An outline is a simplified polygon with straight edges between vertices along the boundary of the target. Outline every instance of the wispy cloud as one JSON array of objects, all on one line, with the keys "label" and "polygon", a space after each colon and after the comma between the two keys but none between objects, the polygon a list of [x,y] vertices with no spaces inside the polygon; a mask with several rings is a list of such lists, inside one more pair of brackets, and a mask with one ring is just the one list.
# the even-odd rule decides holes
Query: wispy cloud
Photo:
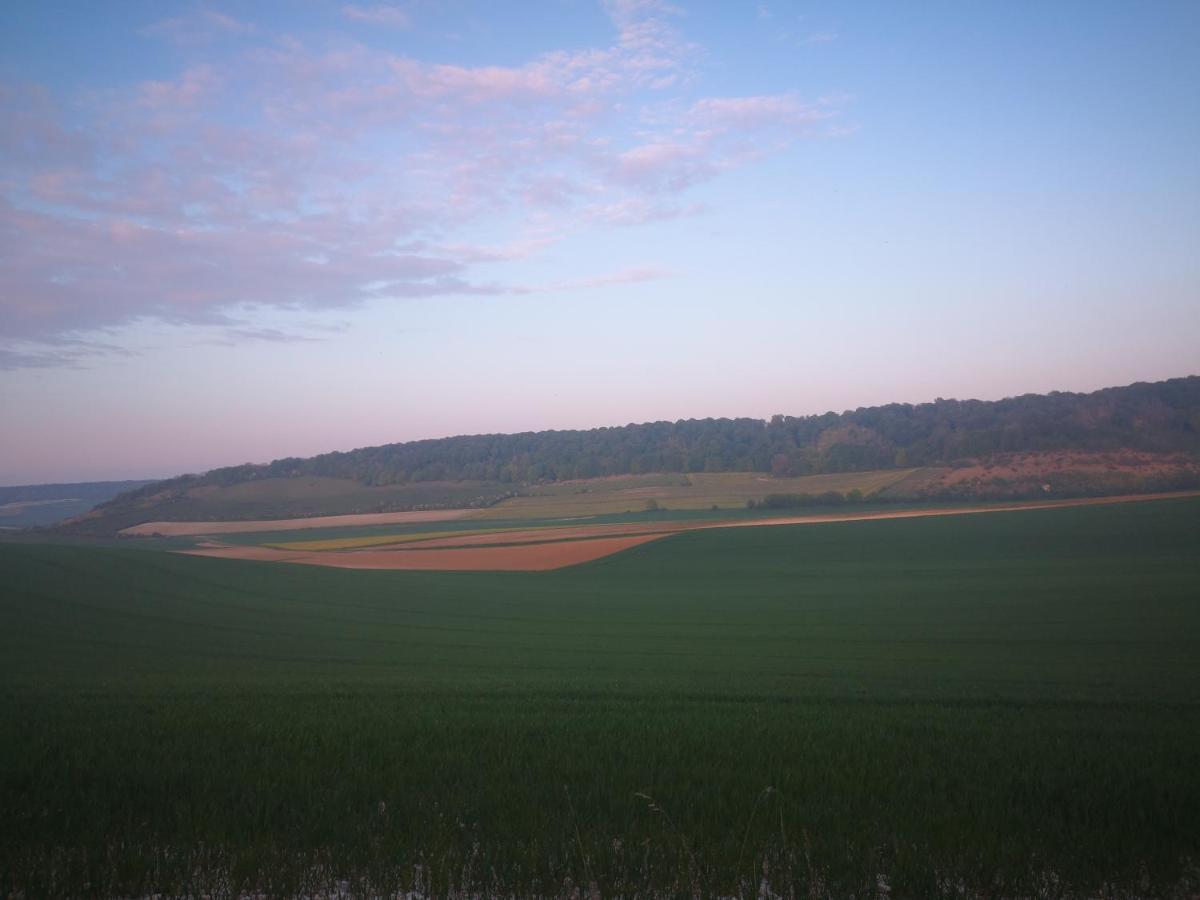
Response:
[{"label": "wispy cloud", "polygon": [[174,110],[194,107],[206,98],[214,95],[224,83],[214,66],[203,64],[188,68],[177,80],[143,82],[139,87],[138,102],[147,107]]},{"label": "wispy cloud", "polygon": [[[268,341],[307,339],[233,318],[235,308],[329,311],[387,299],[518,293],[528,289],[477,275],[477,268],[532,257],[579,228],[635,225],[697,215],[704,207],[686,196],[693,187],[803,136],[832,132],[835,107],[789,94],[730,97],[698,95],[693,64],[699,50],[680,33],[678,10],[653,0],[615,0],[606,4],[615,37],[597,47],[551,51],[511,66],[432,63],[385,51],[336,35],[316,42],[261,35],[253,26],[210,9],[152,24],[144,33],[179,42],[192,32],[253,41],[217,64],[198,46],[175,76],[65,103],[41,87],[0,86],[0,117],[11,126],[0,133],[0,335],[50,343],[144,319],[224,328],[223,338]],[[564,281],[556,289],[620,285],[648,278],[653,269],[627,268],[614,275]],[[503,244],[463,240],[513,216],[529,224]],[[53,365],[54,353],[13,350],[6,364]],[[344,6],[350,19],[404,12],[397,6]]]},{"label": "wispy cloud", "polygon": [[253,24],[239,20],[227,14],[211,9],[200,9],[185,15],[160,20],[142,29],[140,33],[145,36],[162,39],[180,45],[197,45],[209,43],[223,36],[240,35],[246,36],[254,34],[257,29]]},{"label": "wispy cloud", "polygon": [[675,219],[690,218],[702,214],[707,208],[704,204],[695,202],[682,204],[666,200],[651,199],[642,197],[627,197],[614,203],[592,207],[589,211],[589,215],[592,220],[615,226],[632,226]]},{"label": "wispy cloud", "polygon": [[398,28],[408,28],[412,24],[410,15],[407,11],[397,6],[385,4],[366,6],[351,4],[342,7],[342,13],[348,19],[359,22]]},{"label": "wispy cloud", "polygon": [[52,349],[36,351],[18,350],[0,347],[0,370],[11,370],[37,368],[78,368],[77,355],[62,351]]},{"label": "wispy cloud", "polygon": [[258,327],[226,328],[225,334],[240,341],[244,340],[263,341],[274,343],[298,343],[319,341],[324,338],[280,330],[276,328]]},{"label": "wispy cloud", "polygon": [[584,290],[610,286],[640,283],[670,277],[673,273],[668,270],[657,267],[642,266],[623,269],[615,272],[594,276],[551,283],[535,290],[547,292]]},{"label": "wispy cloud", "polygon": [[315,335],[271,327],[251,326],[231,326],[216,329],[213,334],[198,341],[199,344],[219,346],[240,346],[248,343],[263,342],[273,344],[303,344],[330,340],[331,334]]},{"label": "wispy cloud", "polygon": [[60,336],[51,343],[36,341],[0,340],[0,370],[10,370],[34,368],[67,368],[80,369],[89,368],[88,363],[107,357],[133,357],[139,354],[130,348],[98,340],[86,340]]}]

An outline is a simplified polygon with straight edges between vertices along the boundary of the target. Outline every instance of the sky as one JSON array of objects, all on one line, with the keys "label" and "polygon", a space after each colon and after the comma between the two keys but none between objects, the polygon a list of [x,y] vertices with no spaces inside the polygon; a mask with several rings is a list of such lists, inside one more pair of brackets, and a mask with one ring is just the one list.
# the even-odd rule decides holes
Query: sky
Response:
[{"label": "sky", "polygon": [[0,484],[153,477],[410,439],[722,416],[799,415],[888,403],[1095,388],[1200,373],[1200,3],[709,3],[644,0],[498,2],[59,2],[8,0],[0,19]]}]

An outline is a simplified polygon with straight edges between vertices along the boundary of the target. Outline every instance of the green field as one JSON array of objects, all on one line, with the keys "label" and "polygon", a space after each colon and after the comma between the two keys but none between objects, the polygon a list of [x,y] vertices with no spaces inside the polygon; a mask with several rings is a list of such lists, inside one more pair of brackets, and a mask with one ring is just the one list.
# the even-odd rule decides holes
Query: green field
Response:
[{"label": "green field", "polygon": [[533,574],[360,572],[191,558],[134,548],[0,542],[0,896],[144,896],[155,893],[308,895],[342,881],[359,894],[417,888],[429,895],[589,896],[743,896],[845,897],[1194,896],[1200,884],[1200,499],[953,517],[690,532],[575,569]]},{"label": "green field", "polygon": [[229,485],[209,484],[178,488],[153,500],[124,498],[103,510],[105,516],[88,520],[74,529],[77,533],[112,534],[121,529],[151,521],[216,521],[290,518],[408,510],[483,507],[513,492],[513,485],[483,481],[434,481],[386,485],[368,485],[349,479],[320,476],[299,476],[254,479]]},{"label": "green field", "polygon": [[820,494],[830,491],[845,493],[856,489],[865,495],[899,484],[918,470],[894,469],[886,470],[777,478],[759,472],[670,475],[627,476],[543,485],[524,489],[527,495],[512,498],[474,514],[472,518],[541,518],[604,515],[642,510],[651,499],[664,508],[682,510],[743,509],[749,499],[758,501],[770,493]]}]

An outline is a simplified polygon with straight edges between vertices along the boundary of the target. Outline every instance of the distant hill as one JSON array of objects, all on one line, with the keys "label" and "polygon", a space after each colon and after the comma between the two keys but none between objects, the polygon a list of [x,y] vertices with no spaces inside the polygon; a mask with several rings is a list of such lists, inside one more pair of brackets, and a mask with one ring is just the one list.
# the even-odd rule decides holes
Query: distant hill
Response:
[{"label": "distant hill", "polygon": [[443,507],[488,506],[536,485],[578,479],[647,473],[760,472],[777,478],[897,468],[923,470],[907,483],[916,497],[973,497],[1111,493],[1200,487],[1200,375],[1153,383],[1141,383],[1086,393],[1029,394],[997,401],[939,399],[930,403],[889,405],[800,417],[682,420],[593,429],[465,436],[408,442],[220,469],[150,484],[115,497],[75,526],[82,530],[112,530],[147,520],[246,518]]},{"label": "distant hill", "polygon": [[111,499],[121,493],[135,490],[153,482],[146,480],[113,481],[13,486],[0,486],[0,528],[24,528],[50,525],[86,513],[98,504]]}]

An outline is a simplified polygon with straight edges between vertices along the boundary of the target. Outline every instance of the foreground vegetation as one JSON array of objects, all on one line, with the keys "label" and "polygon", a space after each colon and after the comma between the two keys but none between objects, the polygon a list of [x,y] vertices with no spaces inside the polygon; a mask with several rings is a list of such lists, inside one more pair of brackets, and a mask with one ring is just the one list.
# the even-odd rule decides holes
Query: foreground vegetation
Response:
[{"label": "foreground vegetation", "polygon": [[990,515],[685,533],[579,569],[534,575],[351,572],[185,558],[143,549],[0,543],[0,724],[0,894],[137,896],[157,892],[307,894],[344,880],[352,890],[561,894],[755,896],[762,882],[784,896],[1192,896],[1200,851],[1200,609],[1200,500],[1171,501]]}]

